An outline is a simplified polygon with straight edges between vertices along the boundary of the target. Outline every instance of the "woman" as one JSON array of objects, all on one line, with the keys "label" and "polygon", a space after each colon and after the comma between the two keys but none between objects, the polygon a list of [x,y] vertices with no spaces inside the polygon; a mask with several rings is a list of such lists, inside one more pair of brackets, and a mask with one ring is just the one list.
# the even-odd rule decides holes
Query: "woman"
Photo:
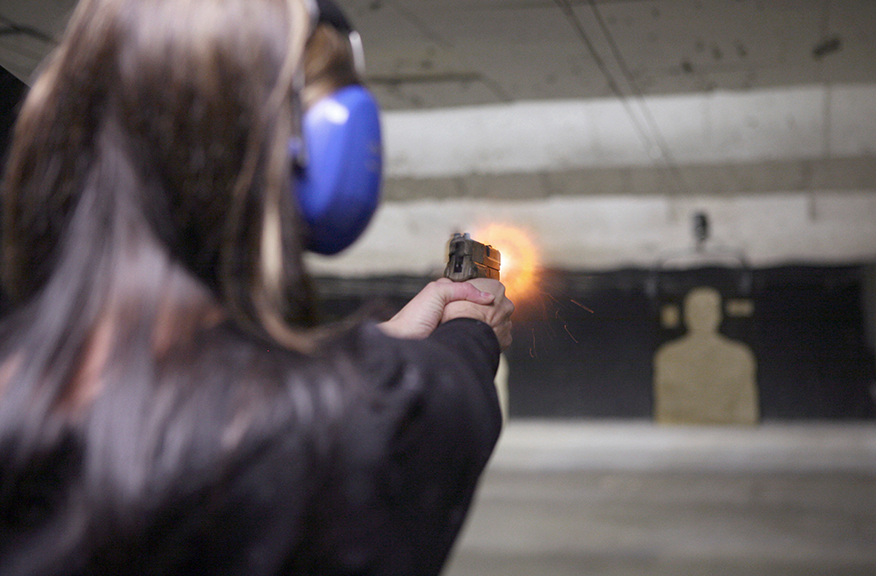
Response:
[{"label": "woman", "polygon": [[287,144],[298,128],[300,62],[311,27],[306,8],[299,0],[83,0],[20,111],[3,188],[2,281],[16,306],[0,326],[0,574],[438,574],[460,528],[478,478],[496,441],[501,420],[492,380],[500,349],[509,345],[511,305],[497,282],[431,284],[390,321],[319,330],[306,329],[310,303],[300,253],[305,234],[291,198]]}]

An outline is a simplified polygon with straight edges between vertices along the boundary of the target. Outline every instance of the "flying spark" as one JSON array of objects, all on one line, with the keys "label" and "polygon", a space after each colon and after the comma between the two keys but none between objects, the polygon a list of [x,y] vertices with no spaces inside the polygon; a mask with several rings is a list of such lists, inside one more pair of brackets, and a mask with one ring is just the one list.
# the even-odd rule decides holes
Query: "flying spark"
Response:
[{"label": "flying spark", "polygon": [[594,313],[594,311],[586,306],[577,301],[573,299],[570,299],[571,302],[581,308],[588,312],[593,313]]}]

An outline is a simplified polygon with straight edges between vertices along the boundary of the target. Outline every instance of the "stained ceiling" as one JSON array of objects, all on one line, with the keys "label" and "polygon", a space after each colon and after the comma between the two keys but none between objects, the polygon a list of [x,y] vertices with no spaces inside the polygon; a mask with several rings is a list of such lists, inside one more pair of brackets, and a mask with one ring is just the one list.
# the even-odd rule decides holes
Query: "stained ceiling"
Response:
[{"label": "stained ceiling", "polygon": [[[385,109],[415,109],[549,99],[628,98],[645,95],[736,90],[832,83],[873,83],[876,79],[876,2],[865,0],[349,0],[341,2],[365,39],[369,80]],[[74,0],[0,0],[0,65],[25,81],[55,42]]]},{"label": "stained ceiling", "polygon": [[525,100],[593,98],[754,89],[782,86],[859,82],[872,83],[876,78],[876,3],[866,0],[485,0],[406,1],[362,0],[348,3],[366,41],[372,76],[385,107],[402,108],[476,104]]}]

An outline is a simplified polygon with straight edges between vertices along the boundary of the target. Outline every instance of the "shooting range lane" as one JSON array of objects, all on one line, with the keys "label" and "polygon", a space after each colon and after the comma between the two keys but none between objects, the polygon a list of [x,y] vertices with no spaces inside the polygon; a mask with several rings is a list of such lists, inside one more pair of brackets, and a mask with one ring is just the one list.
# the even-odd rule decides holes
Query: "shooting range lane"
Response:
[{"label": "shooting range lane", "polygon": [[474,509],[445,576],[619,576],[822,575],[870,575],[876,572],[876,429],[872,424],[848,423],[765,424],[758,427],[664,427],[641,421],[571,422],[573,421],[510,420],[484,478]]}]

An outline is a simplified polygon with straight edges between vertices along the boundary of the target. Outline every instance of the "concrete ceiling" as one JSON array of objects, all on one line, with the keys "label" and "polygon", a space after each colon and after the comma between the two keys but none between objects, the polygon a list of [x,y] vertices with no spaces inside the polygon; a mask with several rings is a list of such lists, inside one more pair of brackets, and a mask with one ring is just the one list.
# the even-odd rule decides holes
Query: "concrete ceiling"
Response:
[{"label": "concrete ceiling", "polygon": [[[876,1],[861,0],[341,0],[344,7],[364,37],[370,82],[386,110],[479,105],[550,99],[630,98],[651,95],[758,89],[803,85],[876,83]],[[0,65],[25,81],[54,43],[75,0],[0,0]]]},{"label": "concrete ceiling", "polygon": [[371,78],[384,106],[391,109],[481,104],[527,100],[596,98],[738,90],[832,83],[870,83],[876,81],[876,3],[869,0],[590,0],[356,0],[347,3],[365,38]]}]

